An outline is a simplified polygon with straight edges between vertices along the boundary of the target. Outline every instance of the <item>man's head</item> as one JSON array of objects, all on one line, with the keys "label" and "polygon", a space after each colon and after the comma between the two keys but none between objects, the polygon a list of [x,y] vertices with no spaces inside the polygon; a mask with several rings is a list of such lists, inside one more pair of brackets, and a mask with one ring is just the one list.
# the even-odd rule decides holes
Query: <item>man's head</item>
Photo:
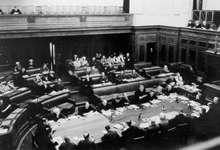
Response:
[{"label": "man's head", "polygon": [[144,86],[143,85],[139,85],[139,90],[143,92],[144,90]]},{"label": "man's head", "polygon": [[214,97],[213,100],[214,104],[220,103],[219,102],[219,98],[218,97]]},{"label": "man's head", "polygon": [[126,122],[128,126],[131,126],[132,124],[131,120],[127,120]]},{"label": "man's head", "polygon": [[85,104],[85,108],[89,108],[90,105],[89,102],[86,102]]},{"label": "man's head", "polygon": [[65,143],[70,143],[70,137],[69,136],[65,136],[64,139]]},{"label": "man's head", "polygon": [[0,106],[4,105],[3,104],[3,100],[0,99]]},{"label": "man's head", "polygon": [[105,126],[106,131],[110,130],[110,126],[108,125]]},{"label": "man's head", "polygon": [[103,100],[102,103],[105,107],[107,104],[107,100]]},{"label": "man's head", "polygon": [[119,103],[121,99],[120,98],[118,95],[115,99],[116,102]]},{"label": "man's head", "polygon": [[83,134],[83,136],[85,140],[88,139],[89,139],[90,135],[87,131],[86,133]]}]

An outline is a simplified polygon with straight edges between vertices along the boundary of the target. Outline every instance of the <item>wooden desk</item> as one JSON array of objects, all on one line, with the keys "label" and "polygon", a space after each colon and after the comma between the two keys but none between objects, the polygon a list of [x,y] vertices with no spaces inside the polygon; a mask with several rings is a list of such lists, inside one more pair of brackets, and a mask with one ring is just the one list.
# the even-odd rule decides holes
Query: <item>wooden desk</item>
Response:
[{"label": "wooden desk", "polygon": [[93,89],[103,87],[114,85],[113,83],[109,82],[105,83],[103,83],[91,85],[91,86]]},{"label": "wooden desk", "polygon": [[179,86],[177,90],[181,93],[183,93],[187,95],[185,96],[191,95],[192,95],[192,96],[197,94],[197,93],[201,91],[201,90],[197,88],[193,88],[192,86],[188,86],[192,88],[187,88],[184,86]]},{"label": "wooden desk", "polygon": [[[60,136],[62,137],[69,136],[72,138],[75,137],[81,138],[85,132],[89,132],[91,136],[93,136],[95,140],[96,144],[97,143],[101,142],[101,137],[105,134],[101,131],[105,131],[104,126],[109,125],[114,129],[113,125],[116,124],[124,122],[129,119],[130,120],[134,122],[138,125],[144,121],[140,121],[138,120],[138,116],[141,112],[142,113],[141,117],[144,119],[145,118],[149,118],[158,115],[162,112],[167,113],[171,112],[176,111],[176,109],[182,108],[184,113],[189,114],[191,114],[193,110],[192,109],[188,109],[188,105],[187,104],[182,102],[183,101],[179,101],[179,103],[168,101],[170,100],[164,100],[166,110],[164,111],[161,110],[163,104],[162,102],[158,103],[157,103],[155,107],[151,107],[151,106],[145,108],[141,107],[137,110],[129,109],[125,110],[122,114],[118,115],[113,115],[113,119],[111,124],[108,119],[109,118],[111,117],[106,117],[101,114],[98,114],[84,118],[80,118],[72,120],[70,120],[61,125],[56,128],[56,132],[52,135],[53,137],[54,138]],[[121,135],[122,130],[118,129],[116,131]]]},{"label": "wooden desk", "polygon": [[145,78],[141,77],[140,77],[133,79],[134,78],[129,79],[125,79],[122,81],[127,82],[133,82],[145,80]]},{"label": "wooden desk", "polygon": [[171,73],[164,73],[154,76],[157,78],[163,78],[172,76],[176,73],[169,72]]},{"label": "wooden desk", "polygon": [[159,66],[153,66],[151,67],[143,68],[143,71],[151,70],[158,69],[163,69]]}]

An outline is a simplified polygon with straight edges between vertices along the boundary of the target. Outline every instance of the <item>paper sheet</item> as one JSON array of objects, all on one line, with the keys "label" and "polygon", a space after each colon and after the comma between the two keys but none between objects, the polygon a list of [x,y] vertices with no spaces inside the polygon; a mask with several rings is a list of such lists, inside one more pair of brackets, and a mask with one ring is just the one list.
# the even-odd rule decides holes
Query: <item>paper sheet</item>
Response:
[{"label": "paper sheet", "polygon": [[149,107],[150,105],[150,103],[143,103],[142,105],[146,107]]}]

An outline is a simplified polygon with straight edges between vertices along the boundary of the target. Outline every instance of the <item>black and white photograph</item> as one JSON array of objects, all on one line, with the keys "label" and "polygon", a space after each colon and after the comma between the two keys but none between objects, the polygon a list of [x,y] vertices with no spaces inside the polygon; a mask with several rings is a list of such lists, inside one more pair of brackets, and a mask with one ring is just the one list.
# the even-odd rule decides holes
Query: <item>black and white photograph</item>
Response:
[{"label": "black and white photograph", "polygon": [[0,150],[220,150],[220,0],[0,0]]}]

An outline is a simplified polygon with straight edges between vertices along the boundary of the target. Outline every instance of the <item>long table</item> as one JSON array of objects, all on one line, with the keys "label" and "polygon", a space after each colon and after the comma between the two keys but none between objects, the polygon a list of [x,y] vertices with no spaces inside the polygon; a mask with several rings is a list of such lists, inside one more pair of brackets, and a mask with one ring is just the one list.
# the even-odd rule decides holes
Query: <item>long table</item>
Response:
[{"label": "long table", "polygon": [[[75,142],[77,138],[82,138],[83,133],[88,132],[94,137],[96,143],[102,142],[101,141],[101,137],[105,134],[103,133],[105,125],[110,125],[113,129],[117,124],[121,124],[127,120],[131,120],[137,125],[139,125],[145,121],[143,120],[150,120],[146,118],[150,118],[154,116],[158,116],[161,112],[166,113],[177,112],[178,109],[183,109],[184,113],[188,114],[192,114],[193,110],[189,108],[186,100],[182,101],[180,100],[178,103],[173,100],[175,99],[169,99],[165,100],[158,100],[156,101],[160,103],[156,103],[147,107],[139,106],[139,109],[130,109],[131,106],[129,106],[120,114],[115,114],[110,117],[111,116],[106,116],[102,114],[97,113],[94,115],[85,117],[85,118],[74,116],[74,119],[71,119],[64,123],[57,126],[56,127],[56,132],[52,135],[54,139],[59,139],[61,140],[64,136],[68,136],[72,137]],[[117,128],[114,129],[121,135],[122,130]],[[141,115],[142,120],[138,119],[138,117],[141,113]],[[165,105],[166,110],[162,110],[163,105],[164,107]]]}]

